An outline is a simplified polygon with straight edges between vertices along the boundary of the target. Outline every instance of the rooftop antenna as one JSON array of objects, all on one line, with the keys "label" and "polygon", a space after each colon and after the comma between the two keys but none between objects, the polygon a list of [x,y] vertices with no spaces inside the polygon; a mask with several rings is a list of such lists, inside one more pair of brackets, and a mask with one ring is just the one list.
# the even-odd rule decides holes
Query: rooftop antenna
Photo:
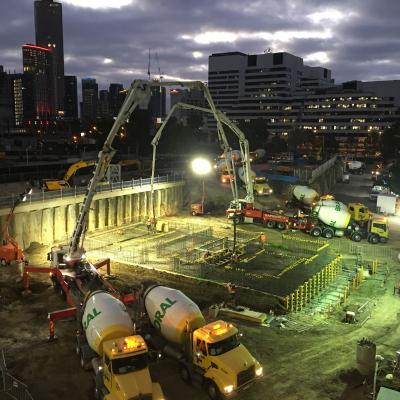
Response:
[{"label": "rooftop antenna", "polygon": [[148,68],[147,73],[149,82],[151,79],[151,75],[150,68],[151,56],[150,47],[148,50]]}]

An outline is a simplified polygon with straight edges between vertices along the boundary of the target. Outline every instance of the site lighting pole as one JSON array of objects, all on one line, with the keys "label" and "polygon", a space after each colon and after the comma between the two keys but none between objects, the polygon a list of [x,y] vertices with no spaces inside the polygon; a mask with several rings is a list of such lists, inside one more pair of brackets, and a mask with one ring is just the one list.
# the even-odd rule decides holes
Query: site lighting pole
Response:
[{"label": "site lighting pole", "polygon": [[211,172],[212,168],[210,161],[206,159],[202,158],[195,158],[191,163],[191,167],[193,172],[198,175],[202,176],[202,197],[201,202],[202,212],[204,213],[205,191],[205,181],[204,177]]}]

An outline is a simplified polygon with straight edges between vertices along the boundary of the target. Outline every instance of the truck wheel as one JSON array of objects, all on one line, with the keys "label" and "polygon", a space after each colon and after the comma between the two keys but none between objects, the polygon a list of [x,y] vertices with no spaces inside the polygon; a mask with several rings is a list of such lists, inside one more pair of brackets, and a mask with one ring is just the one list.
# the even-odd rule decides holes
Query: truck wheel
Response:
[{"label": "truck wheel", "polygon": [[330,239],[334,237],[334,233],[332,229],[328,228],[326,229],[324,229],[323,233],[322,231],[322,236],[328,239]]},{"label": "truck wheel", "polygon": [[191,378],[190,374],[188,370],[185,366],[182,365],[180,368],[180,373],[181,379],[185,382],[189,384],[191,383]]},{"label": "truck wheel", "polygon": [[6,266],[7,263],[5,259],[3,257],[0,262],[2,266]]},{"label": "truck wheel", "polygon": [[192,216],[196,216],[196,212],[194,211],[192,211],[191,214]]},{"label": "truck wheel", "polygon": [[356,232],[351,236],[351,240],[355,241],[356,242],[360,242],[362,238],[360,233]]},{"label": "truck wheel", "polygon": [[89,371],[91,368],[91,360],[89,360],[85,357],[85,353],[82,351],[81,350],[80,361],[81,366],[85,371]]},{"label": "truck wheel", "polygon": [[285,223],[281,222],[278,222],[277,224],[277,228],[280,230],[284,230],[286,227]]},{"label": "truck wheel", "polygon": [[271,229],[275,228],[275,222],[273,221],[267,221],[266,225],[268,229],[269,228],[273,228]]},{"label": "truck wheel", "polygon": [[210,399],[213,400],[218,400],[221,398],[219,389],[213,381],[209,381],[207,385],[207,393]]},{"label": "truck wheel", "polygon": [[369,239],[369,241],[371,244],[375,244],[379,243],[379,237],[376,235],[371,235]]},{"label": "truck wheel", "polygon": [[318,237],[321,236],[321,232],[322,233],[320,228],[319,227],[315,227],[311,229],[310,234],[310,235],[314,237]]}]

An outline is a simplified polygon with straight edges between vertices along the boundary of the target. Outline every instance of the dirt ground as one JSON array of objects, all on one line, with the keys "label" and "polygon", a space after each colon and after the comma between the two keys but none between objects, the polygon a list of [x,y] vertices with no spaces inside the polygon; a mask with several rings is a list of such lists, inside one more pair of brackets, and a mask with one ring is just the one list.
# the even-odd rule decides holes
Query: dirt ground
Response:
[{"label": "dirt ground", "polygon": [[[242,341],[250,351],[264,366],[264,377],[238,396],[238,400],[364,400],[371,399],[372,381],[360,376],[356,370],[356,342],[365,337],[375,342],[377,346],[377,352],[385,358],[384,365],[395,358],[395,352],[400,350],[400,296],[393,295],[394,284],[400,281],[400,263],[391,261],[386,264],[390,273],[385,279],[382,271],[365,281],[349,298],[347,308],[354,309],[371,299],[370,317],[355,324],[346,324],[342,322],[345,312],[343,308],[329,315],[294,315],[290,317],[291,324],[260,326],[234,321],[243,334]],[[32,295],[23,296],[17,268],[13,267],[0,268],[0,348],[4,349],[10,372],[28,385],[35,400],[65,399],[88,400],[93,398],[93,383],[91,373],[83,371],[74,352],[75,343],[74,338],[75,320],[61,321],[56,324],[57,341],[47,343],[47,312],[66,308],[66,304],[59,294],[54,292],[47,275],[31,276]],[[209,305],[222,299],[222,289],[194,280],[192,284],[165,273],[161,275],[147,269],[113,263],[112,270],[118,277],[113,282],[120,290],[128,291],[142,280],[157,278],[159,282],[180,289],[200,305],[206,314]],[[151,366],[151,373],[160,383],[168,400],[207,400],[205,392],[181,382],[175,362],[164,359]],[[46,265],[47,246],[32,246],[28,251],[31,265]],[[379,373],[378,384],[399,389],[399,370],[395,371],[393,380],[385,380],[385,375],[394,369],[388,367]],[[197,219],[197,223],[212,224],[215,230],[226,230],[220,219],[211,217]],[[399,230],[397,225],[389,245],[399,248]],[[267,231],[268,239],[273,242],[279,239],[279,232]],[[249,232],[258,233],[259,227],[250,226],[245,228]],[[275,199],[271,198],[264,201],[274,203]]]},{"label": "dirt ground", "polygon": [[[380,280],[369,280],[349,298],[350,304],[359,304],[367,298],[375,298],[371,318],[362,326],[341,323],[344,312],[339,312],[327,318],[308,318],[304,323],[309,328],[303,332],[277,327],[264,327],[235,322],[244,335],[243,342],[264,367],[266,373],[262,379],[237,398],[246,400],[267,399],[311,400],[340,399],[347,400],[366,399],[372,387],[353,371],[356,365],[356,342],[366,336],[377,344],[378,352],[387,359],[392,358],[399,347],[400,296],[393,296],[393,285],[400,275],[398,267],[391,266],[391,275],[385,284]],[[9,371],[28,384],[35,400],[60,399],[69,399],[72,392],[76,400],[91,399],[93,387],[91,374],[80,369],[78,358],[74,355],[74,320],[57,322],[56,328],[58,341],[47,343],[47,311],[65,308],[64,300],[54,292],[46,275],[32,277],[32,295],[25,297],[21,295],[21,283],[17,282],[18,276],[16,267],[7,267],[0,270],[0,347],[5,350]],[[162,360],[157,364],[152,365],[151,370],[155,379],[159,380],[168,399],[182,400],[189,398],[196,400],[207,399],[206,394],[181,382],[175,364],[168,360]],[[154,278],[152,271],[114,263],[113,271],[118,277],[114,284],[121,289],[128,290],[142,280]],[[211,290],[199,291],[196,282],[192,288],[177,286],[205,308],[219,296]],[[30,260],[33,265],[44,264],[47,248],[39,247],[30,249]],[[172,284],[166,277],[165,284]]]}]

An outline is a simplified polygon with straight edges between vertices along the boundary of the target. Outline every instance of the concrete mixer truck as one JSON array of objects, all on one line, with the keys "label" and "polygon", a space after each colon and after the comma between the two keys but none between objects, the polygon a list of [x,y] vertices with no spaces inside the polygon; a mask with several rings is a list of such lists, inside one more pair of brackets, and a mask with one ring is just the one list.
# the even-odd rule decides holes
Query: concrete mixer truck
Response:
[{"label": "concrete mixer truck", "polygon": [[299,185],[295,185],[292,189],[292,198],[285,204],[289,207],[297,207],[305,211],[310,211],[317,202],[319,200],[333,200],[334,197],[331,195],[326,195],[320,196],[318,192],[312,188],[308,186]]},{"label": "concrete mixer truck", "polygon": [[260,364],[240,342],[237,328],[231,324],[220,320],[207,324],[198,306],[180,291],[160,285],[152,284],[145,288],[141,296],[144,309],[153,328],[145,337],[147,343],[155,347],[165,355],[176,359],[179,363],[181,376],[184,380],[205,388],[209,396],[212,400],[230,397],[245,389],[264,373]]},{"label": "concrete mixer truck", "polygon": [[380,242],[384,243],[388,240],[389,234],[387,220],[384,218],[378,218],[372,217],[367,221],[356,221],[352,219],[352,215],[344,204],[338,201],[330,200],[320,200],[312,210],[312,216],[318,219],[318,224],[310,230],[310,234],[315,237],[322,236],[329,239],[335,236],[341,237],[346,235],[352,240],[358,242],[366,238],[370,244],[376,244]]},{"label": "concrete mixer truck", "polygon": [[95,291],[86,298],[78,315],[80,322],[76,342],[76,352],[80,357],[82,367],[87,370],[93,369],[95,376],[95,400],[117,400],[144,399],[161,400],[165,399],[160,384],[152,382],[148,366],[148,348],[142,336],[135,335],[133,323],[123,303],[106,291]]},{"label": "concrete mixer truck", "polygon": [[[261,176],[257,176],[255,172],[252,170],[250,170],[249,173],[251,180],[252,178],[253,188],[253,192],[255,196],[268,196],[272,194],[273,190],[268,183],[266,177]],[[246,179],[246,175],[244,170],[242,167],[238,169],[238,174],[243,183],[243,186],[246,190],[247,183]]]}]

